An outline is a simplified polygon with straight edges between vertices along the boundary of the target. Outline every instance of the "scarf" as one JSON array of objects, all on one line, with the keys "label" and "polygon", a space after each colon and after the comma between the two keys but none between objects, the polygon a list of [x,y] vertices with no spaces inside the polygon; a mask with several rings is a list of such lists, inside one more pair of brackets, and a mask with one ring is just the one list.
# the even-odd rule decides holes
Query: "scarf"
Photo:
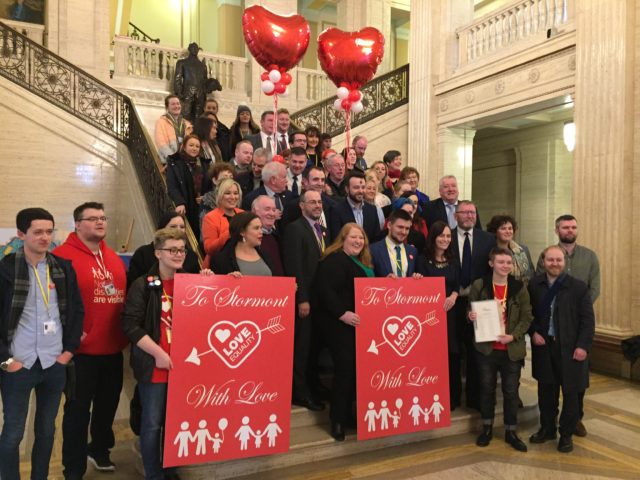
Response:
[{"label": "scarf", "polygon": [[177,122],[173,117],[173,116],[168,113],[164,115],[168,120],[174,129],[178,145],[180,144],[185,135],[186,128],[186,124],[182,116],[178,116]]},{"label": "scarf", "polygon": [[546,319],[550,318],[551,312],[551,307],[560,288],[566,275],[567,274],[562,273],[556,280],[547,291],[544,296],[541,300],[538,306],[538,313],[540,318]]},{"label": "scarf", "polygon": [[[24,254],[24,248],[21,248],[16,251],[14,262],[14,290],[11,305],[8,335],[11,339],[16,326],[17,326],[23,311],[28,295],[30,286],[29,273],[29,267]],[[67,296],[65,278],[65,273],[62,269],[53,255],[47,252],[46,257],[47,265],[50,271],[51,279],[56,287],[61,325],[65,325],[66,303]]]},{"label": "scarf", "polygon": [[529,274],[532,268],[527,257],[525,250],[519,245],[515,241],[510,241],[508,247],[511,250],[513,259],[513,267],[512,274],[516,279],[521,280],[526,280],[529,278]]}]

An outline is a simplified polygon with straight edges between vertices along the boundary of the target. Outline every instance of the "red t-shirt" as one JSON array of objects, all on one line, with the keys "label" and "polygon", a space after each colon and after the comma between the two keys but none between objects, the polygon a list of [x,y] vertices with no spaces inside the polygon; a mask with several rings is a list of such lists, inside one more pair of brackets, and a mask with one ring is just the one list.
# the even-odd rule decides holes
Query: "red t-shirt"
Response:
[{"label": "red t-shirt", "polygon": [[[507,317],[507,307],[506,309],[507,300],[506,296],[507,292],[507,285],[499,285],[493,284],[494,294],[494,298],[500,301],[502,312],[503,333],[506,333]],[[494,350],[507,350],[507,345],[503,344],[499,342],[494,342],[493,347]]]},{"label": "red t-shirt", "polygon": [[[171,332],[172,318],[173,293],[174,287],[174,279],[169,280],[162,280],[162,286],[163,290],[161,308],[160,333],[160,339],[159,344],[162,349],[169,354],[171,345],[169,339]],[[153,383],[167,383],[169,370],[165,369],[154,368],[151,381]]]}]

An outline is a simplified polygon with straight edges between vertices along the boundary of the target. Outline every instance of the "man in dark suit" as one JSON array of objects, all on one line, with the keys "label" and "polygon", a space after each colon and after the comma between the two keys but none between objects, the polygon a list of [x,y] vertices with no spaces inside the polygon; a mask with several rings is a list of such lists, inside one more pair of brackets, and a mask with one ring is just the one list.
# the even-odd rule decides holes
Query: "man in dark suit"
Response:
[{"label": "man in dark suit", "polygon": [[[320,167],[313,166],[305,169],[302,174],[302,191],[315,191],[320,194],[322,202],[322,210],[320,220],[321,225],[328,227],[329,224],[328,219],[330,210],[335,204],[335,200],[324,192],[326,176],[324,170]],[[283,228],[288,224],[298,219],[302,214],[298,198],[293,198],[286,206],[280,223]]]},{"label": "man in dark suit", "polygon": [[344,180],[346,187],[347,198],[337,202],[331,210],[329,222],[330,228],[331,240],[335,239],[338,235],[342,227],[347,223],[354,222],[363,227],[370,243],[372,243],[380,239],[380,222],[377,210],[375,206],[364,201],[365,178],[362,172],[354,170],[348,174]]},{"label": "man in dark suit", "polygon": [[285,206],[292,198],[292,193],[286,190],[287,184],[287,176],[286,167],[282,164],[278,162],[268,162],[262,170],[262,179],[263,185],[257,189],[250,192],[247,196],[243,198],[242,205],[242,209],[247,211],[251,210],[252,203],[259,195],[266,195],[274,199],[276,207],[279,211],[277,219],[280,219]]},{"label": "man in dark suit", "polygon": [[262,186],[262,170],[267,162],[267,155],[265,150],[259,147],[253,154],[253,158],[250,165],[250,169],[247,171],[235,174],[234,177],[241,187],[243,197]]},{"label": "man in dark suit", "polygon": [[[488,262],[491,249],[496,246],[495,237],[476,226],[477,212],[475,204],[467,200],[458,201],[455,218],[458,226],[452,230],[452,247],[460,267],[461,292],[455,307],[457,320],[458,338],[463,338],[466,354],[466,384],[465,388],[467,406],[474,408],[479,408],[479,386],[477,367],[475,357],[474,333],[472,324],[467,321],[467,314],[469,287],[474,280],[490,275],[492,271]],[[452,371],[460,371],[459,366],[454,365]]]},{"label": "man in dark suit", "polygon": [[370,245],[370,250],[372,258],[374,270],[376,277],[409,277],[420,274],[415,274],[418,255],[416,248],[411,245],[404,243],[412,226],[412,218],[410,214],[404,210],[399,209],[391,213],[388,222],[388,233],[387,237]]},{"label": "man in dark suit", "polygon": [[540,429],[530,437],[530,443],[542,443],[556,438],[557,421],[560,389],[562,390],[563,404],[559,419],[560,438],[557,447],[558,451],[565,453],[573,451],[572,435],[580,418],[580,395],[589,385],[589,369],[588,354],[592,346],[595,328],[595,318],[587,284],[565,273],[565,255],[560,246],[554,245],[545,249],[542,255],[544,273],[536,276],[528,283],[534,318],[529,330],[532,347],[532,375],[538,382],[538,401],[540,412]]},{"label": "man in dark suit", "polygon": [[283,250],[284,254],[284,265],[286,275],[295,277],[297,286],[296,295],[296,313],[294,345],[293,398],[293,403],[315,411],[322,410],[325,406],[313,399],[307,380],[307,365],[311,346],[312,314],[310,307],[311,287],[319,260],[325,247],[326,229],[319,222],[322,212],[322,201],[320,195],[317,191],[307,190],[299,198],[299,202],[302,216],[285,227]]},{"label": "man in dark suit", "polygon": [[[440,179],[439,186],[439,190],[440,198],[430,201],[424,209],[422,215],[426,222],[428,229],[436,221],[440,220],[448,224],[452,231],[457,225],[455,213],[459,194],[456,176],[450,175],[446,175]],[[475,227],[482,229],[479,215],[476,212]]]},{"label": "man in dark suit", "polygon": [[266,150],[269,161],[276,153],[277,147],[274,132],[275,128],[274,126],[275,120],[274,111],[269,110],[262,113],[260,121],[261,131],[256,134],[247,136],[246,140],[250,141],[254,149],[263,148]]}]

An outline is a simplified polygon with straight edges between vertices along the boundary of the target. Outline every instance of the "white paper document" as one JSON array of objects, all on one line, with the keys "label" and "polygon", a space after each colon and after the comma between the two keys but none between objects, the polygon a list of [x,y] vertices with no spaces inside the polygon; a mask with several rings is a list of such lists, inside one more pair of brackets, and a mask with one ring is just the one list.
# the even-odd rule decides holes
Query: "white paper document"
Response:
[{"label": "white paper document", "polygon": [[471,302],[471,310],[476,313],[477,317],[474,326],[475,339],[476,343],[496,341],[498,336],[503,334],[502,329],[501,315],[499,305],[494,299],[489,300]]}]

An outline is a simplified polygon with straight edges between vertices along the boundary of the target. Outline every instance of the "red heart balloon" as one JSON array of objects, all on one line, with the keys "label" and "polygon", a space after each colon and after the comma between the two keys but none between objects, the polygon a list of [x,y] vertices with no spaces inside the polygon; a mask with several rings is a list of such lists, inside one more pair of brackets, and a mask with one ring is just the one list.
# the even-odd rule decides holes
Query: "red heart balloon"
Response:
[{"label": "red heart balloon", "polygon": [[298,63],[306,51],[310,40],[310,28],[304,17],[297,14],[286,16],[280,16],[258,5],[254,5],[244,10],[242,21],[245,41],[252,55],[261,66],[268,70],[274,65],[285,71],[290,69]]},{"label": "red heart balloon", "polygon": [[374,77],[378,66],[381,62],[384,52],[384,37],[380,31],[372,27],[366,27],[356,32],[345,32],[337,28],[330,28],[322,32],[318,38],[318,55],[322,69],[326,72],[328,76],[336,85],[347,84],[350,89],[358,89]]}]

